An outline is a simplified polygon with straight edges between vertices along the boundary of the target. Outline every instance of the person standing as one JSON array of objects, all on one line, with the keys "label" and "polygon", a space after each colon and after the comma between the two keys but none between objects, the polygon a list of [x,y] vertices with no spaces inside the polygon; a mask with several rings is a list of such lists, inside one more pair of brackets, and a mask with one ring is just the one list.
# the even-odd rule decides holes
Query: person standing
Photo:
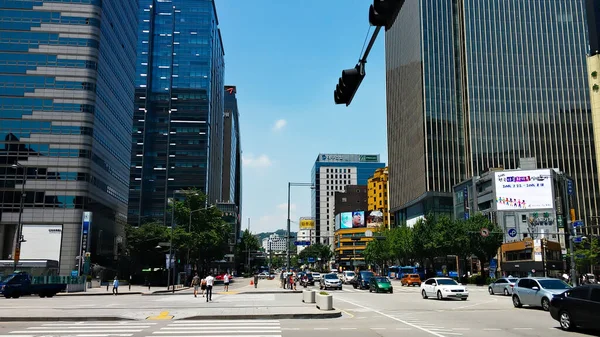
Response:
[{"label": "person standing", "polygon": [[229,287],[230,277],[228,273],[225,273],[223,277],[224,285],[224,291],[227,292],[229,291]]},{"label": "person standing", "polygon": [[113,283],[113,287],[112,291],[115,296],[119,295],[118,294],[119,281],[117,276],[115,276]]},{"label": "person standing", "polygon": [[214,278],[212,275],[212,273],[210,273],[208,277],[206,279],[206,300],[207,302],[212,301],[212,291],[214,283]]},{"label": "person standing", "polygon": [[284,272],[282,269],[280,276],[280,278],[281,288],[285,289],[285,281],[284,276]]},{"label": "person standing", "polygon": [[257,288],[258,282],[259,280],[258,273],[255,273],[254,276],[254,287]]},{"label": "person standing", "polygon": [[200,283],[201,283],[201,289],[202,297],[206,296],[205,295],[206,285],[207,284],[206,282],[206,278],[203,278]]},{"label": "person standing", "polygon": [[198,289],[200,285],[200,279],[197,273],[195,273],[195,276],[193,278],[191,283],[194,288],[194,297],[198,297],[197,296]]}]

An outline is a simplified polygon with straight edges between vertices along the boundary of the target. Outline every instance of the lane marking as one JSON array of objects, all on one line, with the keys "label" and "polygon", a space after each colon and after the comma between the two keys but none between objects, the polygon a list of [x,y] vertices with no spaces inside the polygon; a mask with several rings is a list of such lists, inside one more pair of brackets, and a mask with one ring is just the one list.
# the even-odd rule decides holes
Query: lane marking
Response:
[{"label": "lane marking", "polygon": [[169,320],[173,319],[174,316],[169,316],[168,314],[170,313],[167,311],[163,311],[157,316],[152,316],[145,318],[148,320]]},{"label": "lane marking", "polygon": [[[455,311],[456,310],[468,308],[474,307],[483,304],[487,304],[491,303],[498,302],[498,300],[493,298],[492,300],[488,301],[481,302],[469,305],[462,306],[453,308],[451,310]],[[445,311],[447,310],[443,310],[441,311]]]},{"label": "lane marking", "polygon": [[314,328],[314,330],[329,330],[329,328]]},{"label": "lane marking", "polygon": [[344,310],[340,310],[341,312],[349,316],[351,317],[349,318],[352,318],[356,317],[352,314]]},{"label": "lane marking", "polygon": [[[229,324],[229,322],[221,320],[176,320],[169,324],[180,324],[199,323],[212,323]],[[236,323],[240,323],[257,322],[256,318],[253,320],[235,320]],[[261,320],[262,323],[279,323],[279,320]]]},{"label": "lane marking", "polygon": [[468,331],[471,329],[469,328],[452,328],[452,330],[461,331]]},{"label": "lane marking", "polygon": [[[216,332],[214,331],[156,331],[158,332],[153,332],[153,334],[160,335],[164,335],[185,334],[213,334]],[[231,336],[237,336],[237,334],[244,333],[244,334],[249,333],[273,333],[280,332],[280,330],[229,330],[231,331],[227,331],[227,333],[235,334]],[[245,335],[244,335],[244,337],[249,337]],[[219,335],[217,336],[221,336],[223,335]]]},{"label": "lane marking", "polygon": [[372,328],[369,329],[373,330],[386,330],[386,328],[376,327]]},{"label": "lane marking", "polygon": [[189,331],[193,331],[216,330],[222,330],[224,331],[232,329],[244,329],[257,330],[255,329],[262,330],[280,330],[279,326],[274,327],[262,326],[234,326],[230,327],[224,326],[218,327],[165,327],[160,330],[167,331],[167,330],[174,331],[182,331],[180,330]]},{"label": "lane marking", "polygon": [[341,328],[341,330],[357,330],[357,328]]},{"label": "lane marking", "polygon": [[[31,334],[32,332],[39,333],[78,333],[83,334],[91,332],[87,329],[85,330],[38,330],[32,331],[34,330],[18,331],[12,331],[9,333],[20,334]],[[140,332],[144,329],[135,330],[131,329],[124,329],[122,330],[104,330],[101,332],[112,333],[129,333]]]},{"label": "lane marking", "polygon": [[464,335],[462,333],[450,332],[443,332],[444,335],[451,335],[460,336]]},{"label": "lane marking", "polygon": [[280,326],[280,323],[264,323],[259,321],[251,322],[223,321],[225,322],[219,323],[192,323],[174,324],[170,324],[167,326],[180,327],[204,327],[217,326],[221,326],[225,325],[226,326],[247,325],[270,326]]},{"label": "lane marking", "polygon": [[[95,330],[102,331],[106,331],[102,329],[106,328],[104,327],[87,327],[87,330],[91,332],[98,332]],[[137,325],[135,326],[124,326],[124,328],[132,328],[130,329],[137,328],[142,329],[152,327],[149,325],[144,326],[142,325]],[[29,327],[26,329],[31,330],[45,330],[52,329],[54,328],[50,327]],[[59,329],[57,328],[68,329],[80,329],[84,327],[80,326],[65,326],[63,327],[55,327],[54,329]],[[117,328],[113,326],[109,327],[107,328]]]},{"label": "lane marking", "polygon": [[[282,337],[282,335],[281,334],[275,335],[269,335],[262,334],[258,335],[243,335],[243,337]],[[222,334],[218,334],[220,335],[202,335],[202,337],[240,337],[239,335],[235,334],[228,335]],[[171,337],[192,337],[188,335],[176,335],[174,336],[168,336]],[[156,337],[154,336],[145,336],[148,337]]]},{"label": "lane marking", "polygon": [[139,326],[137,325],[144,326],[154,325],[158,323],[150,322],[142,322],[144,323],[136,322],[131,322],[124,321],[126,322],[103,323],[84,322],[64,323],[50,323],[42,324],[42,326],[47,326],[49,327],[54,326],[58,327],[69,326],[80,326],[91,327],[114,326],[128,326],[126,327]]},{"label": "lane marking", "polygon": [[501,331],[501,329],[495,328],[484,328],[483,331]]},{"label": "lane marking", "polygon": [[441,334],[436,332],[409,322],[392,316],[384,313],[380,311],[372,309],[362,305],[343,299],[338,299],[338,301],[346,302],[346,303],[359,307],[366,309],[370,309],[371,311],[376,313],[380,315],[391,319],[422,331],[437,337],[445,337],[445,336]]}]

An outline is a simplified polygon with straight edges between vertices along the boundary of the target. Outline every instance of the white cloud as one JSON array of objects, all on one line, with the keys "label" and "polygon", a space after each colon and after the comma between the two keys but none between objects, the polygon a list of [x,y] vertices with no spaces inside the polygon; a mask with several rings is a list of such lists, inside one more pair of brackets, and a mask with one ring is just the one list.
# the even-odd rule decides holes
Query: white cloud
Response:
[{"label": "white cloud", "polygon": [[271,166],[272,165],[272,161],[271,160],[267,155],[263,154],[258,156],[254,156],[253,154],[249,154],[247,155],[243,155],[242,158],[242,162],[244,166],[252,168],[266,168]]},{"label": "white cloud", "polygon": [[280,119],[276,121],[272,129],[274,131],[279,131],[283,129],[287,124],[287,121],[284,119]]}]

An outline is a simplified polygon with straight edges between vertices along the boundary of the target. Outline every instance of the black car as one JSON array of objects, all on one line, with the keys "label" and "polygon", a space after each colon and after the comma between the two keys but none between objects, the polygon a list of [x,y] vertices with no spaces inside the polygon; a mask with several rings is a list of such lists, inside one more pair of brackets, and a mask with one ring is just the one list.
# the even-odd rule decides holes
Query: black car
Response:
[{"label": "black car", "polygon": [[557,320],[563,330],[572,330],[578,327],[582,327],[596,330],[600,330],[600,320],[597,318],[600,311],[600,285],[585,285],[570,289],[561,294],[554,296],[550,303],[550,313],[553,319]]},{"label": "black car", "polygon": [[[306,286],[310,285],[313,286],[315,285],[314,277],[313,279],[312,273],[308,273],[303,272],[299,273],[298,272],[298,277],[301,286]],[[308,281],[307,281],[305,285],[304,276],[307,276]]]},{"label": "black car", "polygon": [[354,289],[360,288],[361,289],[369,289],[370,283],[371,278],[374,277],[374,273],[370,271],[360,271],[357,275],[356,279],[352,282]]}]

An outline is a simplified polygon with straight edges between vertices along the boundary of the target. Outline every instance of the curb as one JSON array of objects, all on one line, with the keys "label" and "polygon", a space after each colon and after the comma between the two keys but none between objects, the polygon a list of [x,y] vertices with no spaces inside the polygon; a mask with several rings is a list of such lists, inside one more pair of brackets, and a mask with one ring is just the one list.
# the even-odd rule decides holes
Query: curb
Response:
[{"label": "curb", "polygon": [[257,320],[280,319],[324,319],[337,318],[343,316],[341,311],[334,310],[330,312],[318,313],[294,314],[268,314],[246,315],[225,315],[203,316],[195,316],[187,317],[179,319],[174,319],[177,320],[183,321],[186,320],[244,320],[253,319]]},{"label": "curb", "polygon": [[[55,296],[58,296],[63,297],[84,296],[116,296],[110,292],[106,293],[96,293],[80,292],[76,292],[74,293],[60,293]],[[125,293],[119,293],[118,296],[129,295],[140,295],[144,293],[140,292],[127,292]]]},{"label": "curb", "polygon": [[[167,294],[172,294],[180,292],[191,289],[190,287],[184,287],[186,288],[175,289],[174,293],[173,290],[160,290],[149,293],[141,293],[142,296],[162,295]],[[190,294],[185,294],[188,295]]]},{"label": "curb", "polygon": [[302,290],[287,291],[275,291],[277,290],[270,291],[266,290],[264,291],[247,291],[237,293],[239,294],[301,294],[302,292]]},{"label": "curb", "polygon": [[0,317],[0,322],[37,322],[60,321],[133,321],[133,319],[121,317],[112,316],[86,317],[70,317],[66,316],[64,317]]}]

